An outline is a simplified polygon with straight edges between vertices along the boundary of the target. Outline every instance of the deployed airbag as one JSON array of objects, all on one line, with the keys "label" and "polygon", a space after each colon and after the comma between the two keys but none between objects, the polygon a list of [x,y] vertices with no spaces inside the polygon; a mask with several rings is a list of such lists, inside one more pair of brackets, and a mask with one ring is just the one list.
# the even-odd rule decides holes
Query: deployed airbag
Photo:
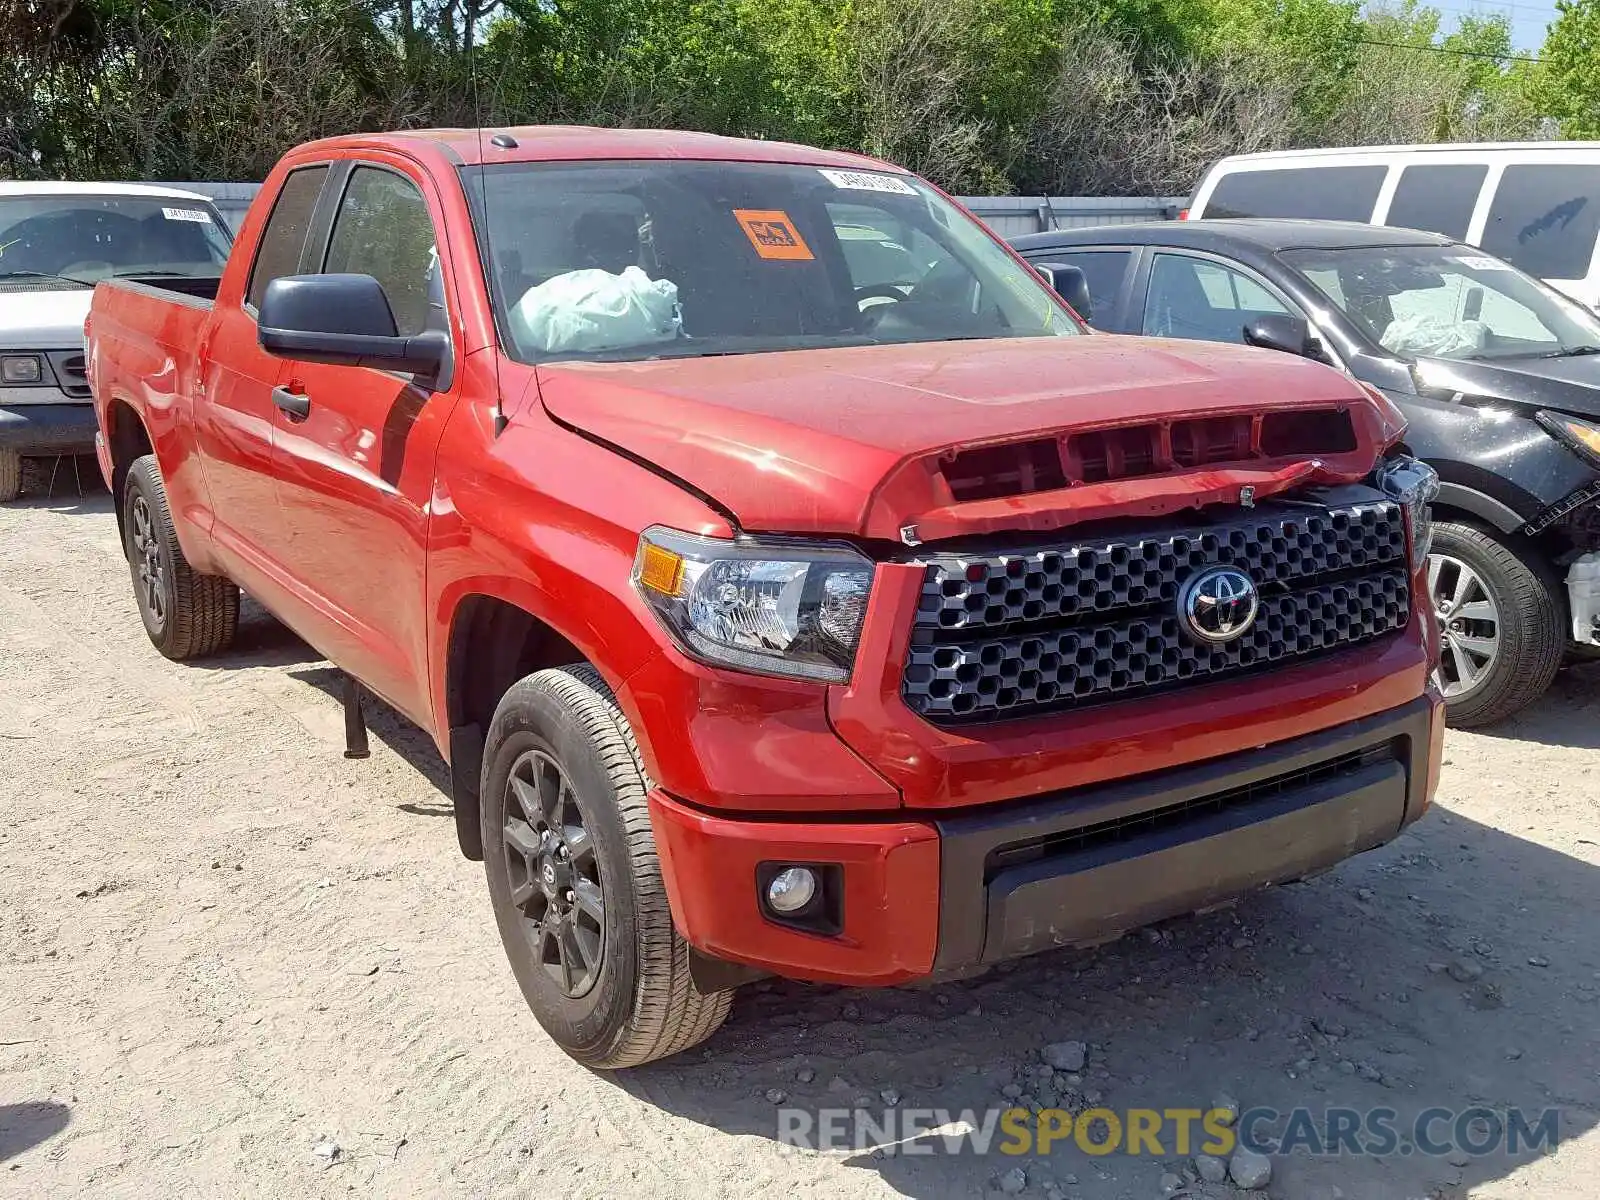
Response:
[{"label": "deployed airbag", "polygon": [[511,329],[518,340],[539,354],[608,350],[674,340],[682,332],[677,286],[669,280],[651,280],[640,267],[630,265],[617,275],[601,269],[580,269],[557,275],[526,291],[510,312]]},{"label": "deployed airbag", "polygon": [[1485,347],[1489,329],[1483,321],[1446,319],[1433,314],[1420,313],[1399,316],[1389,323],[1379,342],[1394,353],[1450,358],[1481,350]]}]

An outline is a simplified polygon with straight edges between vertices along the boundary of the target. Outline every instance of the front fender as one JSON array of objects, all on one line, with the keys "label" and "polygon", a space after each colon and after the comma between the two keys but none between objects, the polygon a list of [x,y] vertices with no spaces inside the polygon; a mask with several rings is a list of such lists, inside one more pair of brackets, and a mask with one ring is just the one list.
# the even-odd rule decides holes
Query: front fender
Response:
[{"label": "front fender", "polygon": [[1520,529],[1541,511],[1594,480],[1596,471],[1549,434],[1537,421],[1517,410],[1485,408],[1405,396],[1400,404],[1409,422],[1404,441],[1413,453],[1435,467],[1441,479],[1440,504],[1458,508],[1506,533]]}]

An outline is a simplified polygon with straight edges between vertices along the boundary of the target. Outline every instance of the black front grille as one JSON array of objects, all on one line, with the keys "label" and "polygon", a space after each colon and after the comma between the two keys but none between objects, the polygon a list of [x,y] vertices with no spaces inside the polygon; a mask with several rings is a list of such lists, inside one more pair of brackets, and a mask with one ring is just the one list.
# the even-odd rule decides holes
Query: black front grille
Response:
[{"label": "black front grille", "polygon": [[74,398],[88,398],[91,393],[86,374],[85,357],[82,351],[54,351],[47,355],[59,387],[64,394]]},{"label": "black front grille", "polygon": [[[1403,523],[1398,505],[1365,488],[1343,490],[1336,503],[1269,504],[1204,525],[1139,535],[1101,537],[998,554],[941,554],[922,559],[927,573],[901,688],[905,702],[932,721],[983,720],[1076,706],[1245,671],[1371,640],[1404,627],[1410,617]],[[1182,585],[1197,572],[1221,564],[1249,574],[1261,597],[1255,624],[1234,640],[1215,645],[1190,635],[1178,610]]]}]

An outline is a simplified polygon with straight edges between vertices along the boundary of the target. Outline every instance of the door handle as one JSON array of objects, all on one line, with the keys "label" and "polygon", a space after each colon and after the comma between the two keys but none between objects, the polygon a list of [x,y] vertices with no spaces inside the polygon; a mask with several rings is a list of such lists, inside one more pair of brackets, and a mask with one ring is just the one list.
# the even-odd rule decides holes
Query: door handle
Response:
[{"label": "door handle", "polygon": [[293,421],[305,420],[309,415],[310,407],[309,396],[295,392],[283,386],[273,388],[272,398],[275,405]]}]

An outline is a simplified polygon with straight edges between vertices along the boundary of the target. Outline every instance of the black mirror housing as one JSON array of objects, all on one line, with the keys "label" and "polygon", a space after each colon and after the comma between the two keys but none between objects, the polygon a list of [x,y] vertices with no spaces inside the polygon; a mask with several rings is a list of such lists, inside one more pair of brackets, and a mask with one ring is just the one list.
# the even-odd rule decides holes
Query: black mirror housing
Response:
[{"label": "black mirror housing", "polygon": [[1318,358],[1324,357],[1321,347],[1311,336],[1309,324],[1304,318],[1288,314],[1265,314],[1254,318],[1244,325],[1242,332],[1243,340],[1246,345],[1275,350],[1305,357]]},{"label": "black mirror housing", "polygon": [[393,313],[381,285],[373,276],[361,274],[320,274],[280,277],[268,283],[258,311],[258,340],[263,350],[275,356],[309,362],[378,368],[432,378],[441,373],[451,353],[448,336],[434,329],[414,336],[399,336]]},{"label": "black mirror housing", "polygon": [[1085,275],[1081,269],[1072,265],[1057,263],[1036,264],[1036,269],[1054,291],[1085,321],[1090,320],[1093,308],[1091,296]]}]

